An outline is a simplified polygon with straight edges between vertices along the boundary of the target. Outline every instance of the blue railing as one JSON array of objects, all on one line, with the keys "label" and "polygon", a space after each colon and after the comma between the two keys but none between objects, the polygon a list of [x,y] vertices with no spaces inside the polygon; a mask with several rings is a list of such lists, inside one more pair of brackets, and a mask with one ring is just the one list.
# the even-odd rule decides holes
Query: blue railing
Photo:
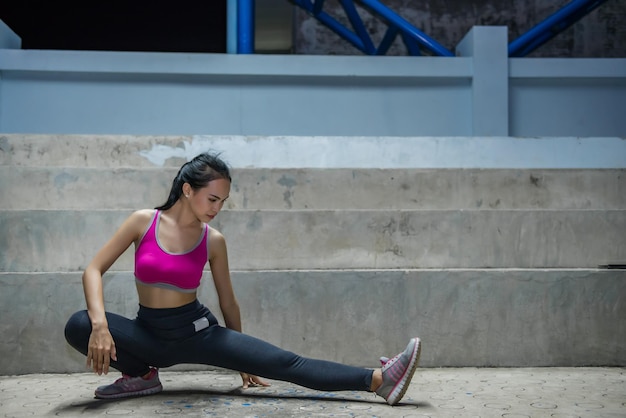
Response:
[{"label": "blue railing", "polygon": [[[436,56],[455,56],[452,52],[421,31],[378,0],[339,0],[352,28],[345,26],[323,10],[325,0],[286,0],[305,10],[327,27],[365,54],[370,55],[384,55],[399,35],[407,49],[408,54],[413,56],[420,55],[425,50]],[[574,0],[509,44],[509,57],[520,57],[528,55],[608,0]],[[236,2],[237,26],[237,53],[244,54],[254,53],[254,0],[229,0],[229,5]],[[387,30],[378,46],[374,45],[354,3],[360,4],[388,24]]]},{"label": "blue railing", "polygon": [[453,52],[444,47],[408,22],[378,0],[355,0],[374,14],[386,21],[388,28],[380,44],[376,48],[368,33],[356,8],[354,0],[339,0],[352,26],[353,30],[347,28],[323,10],[324,0],[288,0],[308,12],[323,24],[338,34],[362,52],[369,55],[384,55],[399,33],[410,55],[421,55],[421,47],[438,56],[454,56]]},{"label": "blue railing", "polygon": [[236,6],[233,7],[236,9],[237,41],[237,53],[242,54],[250,54],[254,53],[254,40],[255,26],[254,22],[255,12],[255,0],[229,0],[229,5],[236,2]]},{"label": "blue railing", "polygon": [[510,57],[522,57],[529,54],[566,29],[599,6],[608,0],[574,0],[556,12],[521,36],[509,44],[508,52]]}]

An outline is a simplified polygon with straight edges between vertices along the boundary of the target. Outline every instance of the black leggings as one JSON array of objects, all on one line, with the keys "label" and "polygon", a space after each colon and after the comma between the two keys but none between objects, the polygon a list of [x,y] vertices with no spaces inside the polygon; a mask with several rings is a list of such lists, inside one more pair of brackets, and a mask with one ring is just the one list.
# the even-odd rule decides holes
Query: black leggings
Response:
[{"label": "black leggings", "polygon": [[[309,388],[325,391],[348,390],[370,390],[373,370],[326,361],[305,358],[245,334],[220,326],[212,313],[197,301],[177,308],[153,309],[140,306],[136,319],[132,320],[113,313],[106,313],[109,329],[115,343],[118,361],[111,361],[111,366],[129,376],[139,376],[148,373],[150,366],[161,368],[179,364],[205,364],[247,373],[271,379],[291,382]],[[91,332],[91,322],[85,310],[73,314],[66,324],[65,337],[69,344],[86,356]],[[199,318],[206,318],[203,324],[193,326]]]}]

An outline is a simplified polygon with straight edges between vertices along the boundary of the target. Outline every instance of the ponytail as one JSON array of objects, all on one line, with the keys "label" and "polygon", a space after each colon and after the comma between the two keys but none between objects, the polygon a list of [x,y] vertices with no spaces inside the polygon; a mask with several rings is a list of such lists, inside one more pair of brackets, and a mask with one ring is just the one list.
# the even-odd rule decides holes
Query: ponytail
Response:
[{"label": "ponytail", "polygon": [[184,183],[182,173],[184,167],[189,163],[185,163],[178,172],[175,178],[174,178],[170,192],[166,202],[160,206],[156,207],[157,210],[162,211],[166,210],[172,207],[178,200],[182,194],[182,187]]}]

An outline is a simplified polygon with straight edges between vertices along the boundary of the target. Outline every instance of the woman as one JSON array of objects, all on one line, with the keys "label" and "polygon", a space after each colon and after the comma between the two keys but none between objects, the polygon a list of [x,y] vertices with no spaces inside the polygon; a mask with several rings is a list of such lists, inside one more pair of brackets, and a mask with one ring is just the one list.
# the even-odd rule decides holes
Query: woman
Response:
[{"label": "woman", "polygon": [[[391,359],[381,358],[382,368],[374,370],[301,357],[241,332],[240,309],[231,284],[225,239],[221,233],[207,225],[219,213],[230,193],[231,179],[228,167],[217,155],[203,153],[181,167],[173,183],[167,202],[154,210],[139,210],[130,215],[113,236],[96,255],[84,271],[82,280],[88,310],[75,313],[68,321],[65,330],[66,340],[76,349],[87,356],[87,366],[99,375],[108,373],[110,366],[122,372],[122,377],[109,385],[98,387],[94,393],[97,398],[116,398],[153,394],[162,390],[157,369],[183,363],[206,364],[239,371],[243,380],[243,389],[253,385],[269,386],[261,377],[286,381],[317,390],[360,390],[376,392],[392,406],[402,398],[418,363],[421,346],[418,338],[411,339],[405,351]],[[102,276],[128,247],[135,243],[135,274],[139,305],[137,317],[132,320],[104,310]],[[211,312],[197,300],[196,294],[206,261],[208,260],[226,327],[221,326]]]}]

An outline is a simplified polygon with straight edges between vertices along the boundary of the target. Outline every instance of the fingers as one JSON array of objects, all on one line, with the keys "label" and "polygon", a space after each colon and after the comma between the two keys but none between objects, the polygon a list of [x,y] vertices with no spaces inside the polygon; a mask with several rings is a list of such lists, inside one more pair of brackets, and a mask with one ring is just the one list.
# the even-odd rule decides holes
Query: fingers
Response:
[{"label": "fingers", "polygon": [[86,364],[87,368],[93,369],[94,372],[99,375],[108,374],[110,366],[111,360],[117,361],[116,349],[113,343],[110,348],[98,347],[89,347],[88,350]]},{"label": "fingers", "polygon": [[103,359],[102,368],[102,373],[106,375],[108,373],[111,361],[112,360],[117,361],[116,350],[115,346],[112,342],[109,350],[105,350],[102,359]]},{"label": "fingers", "polygon": [[248,374],[246,373],[240,373],[243,381],[243,389],[246,389],[251,386],[262,386],[267,387],[272,385],[270,383],[263,380],[257,376]]},{"label": "fingers", "polygon": [[88,351],[86,361],[86,367],[89,369],[93,368],[92,367],[92,359],[93,357],[92,352],[90,348],[88,348]]},{"label": "fingers", "polygon": [[252,383],[254,383],[256,385],[260,385],[266,387],[268,387],[272,385],[268,382],[263,380],[256,376],[252,376]]},{"label": "fingers", "polygon": [[101,361],[98,360],[100,357],[97,353],[98,350],[95,350],[90,347],[88,350],[87,358],[86,363],[87,368],[92,369],[95,373],[100,374],[101,374],[100,369],[101,371]]},{"label": "fingers", "polygon": [[106,375],[107,374],[108,374],[110,363],[110,352],[109,355],[104,355],[102,359],[102,361],[103,359],[101,372]]},{"label": "fingers", "polygon": [[243,389],[247,389],[249,387],[250,377],[248,374],[244,373],[240,373],[243,383],[242,387]]},{"label": "fingers", "polygon": [[93,354],[91,360],[87,363],[91,362],[91,367],[96,374],[100,375],[103,373],[103,369],[104,359],[102,354],[97,349],[96,353]]},{"label": "fingers", "polygon": [[114,361],[117,361],[116,349],[114,344],[113,343],[111,350],[110,358]]}]

